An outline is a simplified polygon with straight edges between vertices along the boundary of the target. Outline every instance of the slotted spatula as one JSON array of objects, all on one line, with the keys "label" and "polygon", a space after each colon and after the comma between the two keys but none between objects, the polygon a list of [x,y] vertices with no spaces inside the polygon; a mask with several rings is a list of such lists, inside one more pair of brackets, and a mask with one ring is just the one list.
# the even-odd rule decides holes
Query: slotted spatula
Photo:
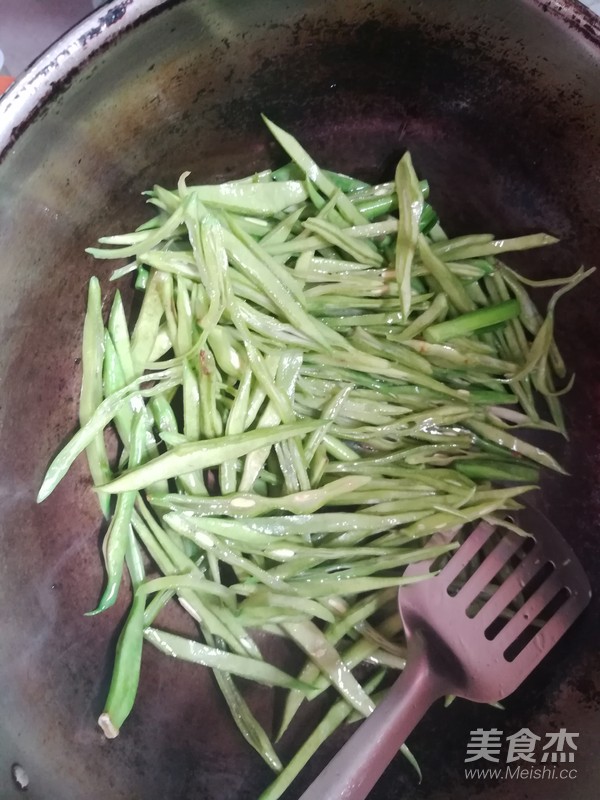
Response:
[{"label": "slotted spatula", "polygon": [[[591,594],[589,582],[576,556],[553,525],[540,513],[528,508],[512,516],[533,538],[528,540],[511,531],[482,522],[471,532],[436,576],[400,588],[398,598],[408,643],[407,666],[385,698],[306,791],[300,800],[363,800],[432,702],[448,694],[480,702],[495,702],[511,694],[534,669],[588,604]],[[418,575],[430,570],[431,561],[409,565],[406,575]],[[512,616],[506,613],[512,601],[519,597],[525,600]],[[470,573],[466,573],[475,558],[483,559]],[[499,539],[487,556],[482,548]],[[514,569],[509,569],[519,556],[523,556]]]}]

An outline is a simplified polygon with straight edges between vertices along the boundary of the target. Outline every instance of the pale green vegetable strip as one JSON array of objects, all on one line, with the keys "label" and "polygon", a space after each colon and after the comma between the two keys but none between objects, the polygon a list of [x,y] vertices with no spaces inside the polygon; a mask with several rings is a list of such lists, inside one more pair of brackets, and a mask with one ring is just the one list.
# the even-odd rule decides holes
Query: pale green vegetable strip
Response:
[{"label": "pale green vegetable strip", "polygon": [[[352,708],[344,699],[340,699],[332,706],[314,730],[297,751],[280,774],[260,796],[258,800],[277,800],[290,785],[317,750],[351,714]],[[365,683],[364,691],[370,695],[372,694],[385,676],[385,671],[381,670]]]},{"label": "pale green vegetable strip", "polygon": [[333,481],[320,488],[277,497],[263,497],[259,495],[238,493],[227,496],[213,496],[209,498],[197,498],[179,494],[175,495],[150,495],[149,500],[153,505],[171,510],[190,510],[197,514],[210,516],[255,517],[277,510],[287,511],[294,514],[312,514],[337,499],[348,504],[354,493],[372,481],[368,476],[347,476]]},{"label": "pale green vegetable strip", "polygon": [[125,556],[126,562],[132,585],[134,592],[146,577],[146,571],[141,550],[134,533],[132,526],[130,524]]},{"label": "pale green vegetable strip", "polygon": [[[87,424],[77,432],[53,460],[48,469],[37,498],[37,502],[42,502],[54,489],[67,472],[73,462],[95,437],[102,430],[109,424],[119,409],[129,398],[132,393],[139,390],[139,385],[148,378],[141,377],[107,398],[99,405]],[[157,380],[164,380],[163,384],[148,390],[142,390],[143,394],[149,395],[162,391],[169,386],[176,385],[180,380],[174,377],[175,373],[170,369],[152,376]],[[314,424],[309,430],[314,429]]]},{"label": "pale green vegetable strip", "polygon": [[230,437],[221,437],[209,440],[184,444],[178,446],[136,469],[126,472],[102,488],[111,493],[116,493],[133,489],[141,489],[157,480],[174,477],[218,464],[225,460],[238,458],[253,450],[291,437],[304,435],[316,429],[322,423],[310,421],[306,421],[243,433]]},{"label": "pale green vegetable strip", "polygon": [[[137,492],[126,492],[118,496],[114,513],[103,541],[103,553],[107,574],[107,584],[96,610],[87,614],[96,614],[105,610],[113,605],[116,601],[121,581],[124,561],[130,538],[131,519]],[[129,464],[133,467],[137,466],[142,460],[144,453],[145,428],[143,415],[139,413],[133,417],[130,441]]]},{"label": "pale green vegetable strip", "polygon": [[172,575],[160,577],[145,581],[138,587],[137,593],[146,595],[157,592],[162,592],[166,590],[172,590],[178,593],[182,589],[189,588],[200,593],[204,593],[218,597],[223,600],[229,605],[233,605],[235,599],[233,593],[226,587],[220,584],[194,574],[184,574],[182,575]]},{"label": "pale green vegetable strip", "polygon": [[293,274],[288,271],[275,259],[258,243],[253,238],[238,227],[233,217],[228,217],[227,220],[232,231],[238,238],[253,254],[258,259],[263,262],[266,267],[285,287],[294,297],[301,306],[306,306],[306,300],[302,289],[302,285]]},{"label": "pale green vegetable strip", "polygon": [[189,362],[185,361],[183,365],[183,401],[184,435],[190,440],[198,440],[200,437],[200,395],[197,376],[190,366]]},{"label": "pale green vegetable strip", "polygon": [[413,166],[410,154],[406,153],[397,165],[395,176],[395,185],[399,207],[399,220],[397,231],[395,258],[395,271],[404,319],[408,319],[411,309],[411,269],[419,234],[419,223],[423,208],[423,196]]},{"label": "pale green vegetable strip", "polygon": [[369,697],[340,658],[336,650],[314,623],[310,622],[304,623],[283,623],[283,627],[290,636],[319,668],[346,701],[364,716],[368,716],[375,707]]},{"label": "pale green vegetable strip", "polygon": [[129,246],[108,249],[91,247],[86,249],[86,252],[99,259],[118,258],[129,258],[145,252],[153,248],[176,231],[183,221],[183,207],[179,206],[173,213],[165,223],[157,229],[152,230],[143,237],[139,237],[139,241]]},{"label": "pale green vegetable strip", "polygon": [[262,216],[271,216],[301,202],[306,199],[306,192],[302,181],[287,181],[283,182],[255,183],[244,183],[234,182],[217,185],[193,186],[189,187],[190,194],[195,196],[205,204],[245,214],[254,214]]},{"label": "pale green vegetable strip", "polygon": [[[373,596],[369,596],[361,600],[339,621],[326,629],[325,635],[330,644],[335,645],[353,628],[387,603],[391,598],[397,595],[397,590],[384,589]],[[363,661],[376,649],[376,645],[362,637],[343,653],[344,664],[351,669]],[[329,683],[326,677],[320,674],[319,668],[312,660],[308,660],[306,664],[300,672],[299,679],[307,683],[314,684],[317,688],[309,695],[308,700],[314,699],[328,687]],[[293,690],[288,693],[281,723],[277,738],[278,741],[287,729],[305,698],[301,692]],[[379,630],[386,635],[395,635],[401,628],[401,621],[397,614],[395,619],[392,623],[388,620],[381,625]]]},{"label": "pale green vegetable strip", "polygon": [[535,234],[519,237],[512,239],[504,239],[482,243],[465,244],[465,245],[452,251],[452,259],[457,260],[489,256],[493,256],[501,253],[525,250],[554,244],[560,240],[545,233],[541,234]]},{"label": "pale green vegetable strip", "polygon": [[278,244],[286,241],[300,217],[304,209],[301,206],[275,225],[272,229],[263,236],[260,241],[261,245],[274,244]]},{"label": "pale green vegetable strip", "polygon": [[241,523],[233,520],[222,520],[209,517],[198,517],[192,516],[187,512],[180,513],[168,512],[162,520],[174,530],[193,539],[200,545],[206,549],[214,547],[214,540],[207,535],[213,533],[227,538],[231,543],[236,542],[240,548],[246,549],[253,548],[267,548],[273,544],[272,539],[269,535],[258,531],[254,531]]},{"label": "pale green vegetable strip", "polygon": [[241,606],[241,613],[254,607],[262,607],[268,610],[272,607],[283,608],[289,608],[299,612],[303,618],[312,617],[323,620],[330,623],[334,623],[335,619],[331,611],[326,608],[324,604],[305,598],[287,596],[267,590],[256,592],[247,599]]},{"label": "pale green vegetable strip", "polygon": [[468,424],[469,427],[484,438],[497,444],[501,447],[524,456],[541,465],[561,473],[566,474],[564,469],[560,465],[550,454],[539,448],[524,441],[519,439],[505,430],[498,428],[487,423],[471,419]]},{"label": "pale green vegetable strip", "polygon": [[131,337],[131,356],[136,374],[141,374],[150,358],[158,333],[163,313],[163,309],[159,291],[159,285],[162,279],[156,271],[151,277],[146,290],[138,318]]},{"label": "pale green vegetable strip", "polygon": [[144,605],[144,598],[134,598],[125,625],[118,640],[112,677],[108,696],[102,713],[98,721],[100,727],[108,738],[113,738],[118,735],[121,726],[133,708],[140,674],[143,641]]},{"label": "pale green vegetable strip", "polygon": [[185,218],[196,266],[209,299],[209,307],[207,312],[200,322],[204,330],[199,340],[198,347],[202,346],[206,338],[215,328],[224,310],[224,275],[227,268],[227,260],[224,249],[220,226],[217,221],[205,214],[196,197],[196,202],[190,201],[189,209]]},{"label": "pale green vegetable strip", "polygon": [[[274,137],[286,151],[290,157],[300,168],[305,175],[309,179],[328,197],[336,194],[337,188],[327,175],[323,172],[301,146],[294,137],[269,120],[263,114],[263,119]],[[349,223],[361,225],[369,221],[359,212],[345,195],[341,195],[340,210],[347,218]]]},{"label": "pale green vegetable strip", "polygon": [[[225,433],[228,437],[243,433],[246,429],[246,419],[248,412],[250,398],[252,375],[251,371],[246,371],[242,377],[238,387],[236,397],[227,419]],[[234,493],[237,489],[236,465],[235,460],[227,459],[222,462],[219,467],[219,479],[221,491],[226,495]]]},{"label": "pale green vegetable strip", "polygon": [[280,686],[286,688],[296,688],[306,692],[311,688],[279,669],[263,661],[259,661],[205,645],[187,638],[151,627],[147,627],[144,632],[144,638],[164,653],[170,656],[217,669],[270,686]]},{"label": "pale green vegetable strip", "polygon": [[125,384],[129,383],[135,379],[138,375],[135,370],[131,353],[131,346],[126,317],[120,292],[117,289],[112,305],[108,325],[108,329],[118,357],[125,380]]},{"label": "pale green vegetable strip", "polygon": [[[326,579],[319,578],[293,581],[288,583],[289,591],[295,592],[300,596],[315,599],[341,593],[352,595],[393,587],[397,587],[421,580],[429,576],[424,574],[408,578],[400,576],[392,578],[378,577],[345,577]],[[489,513],[485,509],[496,510],[498,505],[491,503],[484,506],[484,512]],[[476,518],[472,513],[470,519],[466,515],[464,521],[466,522]],[[448,524],[447,519],[450,515],[446,515],[446,525]],[[236,590],[240,588],[238,583]]]},{"label": "pale green vegetable strip", "polygon": [[214,358],[210,349],[206,346],[199,354],[200,366],[198,379],[200,395],[200,424],[203,436],[210,438],[222,437],[223,433],[222,420],[218,410],[220,376],[215,364]]},{"label": "pale green vegetable strip", "polygon": [[164,609],[175,594],[174,590],[164,590],[164,591],[157,593],[151,601],[146,606],[143,621],[143,626],[146,627],[152,624],[162,610]]},{"label": "pale green vegetable strip", "polygon": [[461,313],[466,313],[475,310],[475,306],[460,280],[455,276],[433,251],[429,245],[426,238],[421,234],[418,238],[419,255],[425,267],[429,273],[446,294],[451,304]]},{"label": "pale green vegetable strip", "polygon": [[[89,282],[87,307],[83,330],[82,355],[82,372],[79,411],[79,420],[82,427],[88,423],[103,400],[103,394],[104,332],[102,316],[100,283],[93,277]],[[95,486],[101,486],[112,478],[103,434],[100,430],[86,447],[86,454],[91,475]],[[110,511],[110,497],[103,492],[98,492],[98,500],[104,515],[107,519]]]},{"label": "pale green vegetable strip", "polygon": [[[233,651],[242,655],[249,655],[255,658],[260,658],[260,652],[249,635],[240,635],[240,631],[236,629],[235,620],[230,614],[226,621],[223,607],[217,615],[211,608],[210,604],[204,602],[197,593],[190,589],[181,587],[177,593],[180,604],[195,620],[204,624],[216,636],[222,638]],[[150,519],[143,520],[135,510],[133,516],[133,527],[161,571],[166,574],[189,571],[189,560],[181,550],[177,557],[178,564],[172,561],[156,539],[147,523]],[[172,542],[168,548],[172,553],[175,546]],[[162,532],[162,542],[165,543],[166,534]],[[155,522],[152,527],[154,531],[159,531]],[[143,511],[143,505],[138,507]],[[182,566],[181,562],[182,556],[184,560]]]},{"label": "pale green vegetable strip", "polygon": [[[293,402],[295,387],[302,362],[302,355],[296,351],[290,350],[281,356],[275,379],[275,384],[278,390],[289,399],[291,409]],[[240,479],[239,486],[241,493],[250,490],[254,484],[269,454],[270,447],[256,449],[248,455],[245,460],[243,473]],[[276,425],[282,421],[274,404],[270,402],[256,425],[258,429]],[[303,469],[303,486],[298,488],[308,489],[308,479]],[[300,457],[297,445],[293,444],[296,456]],[[304,464],[299,464],[301,470]]]},{"label": "pale green vegetable strip", "polygon": [[176,353],[183,355],[191,350],[193,341],[192,314],[191,304],[186,279],[177,275],[176,282],[177,291],[176,296],[177,322],[176,345]]},{"label": "pale green vegetable strip", "polygon": [[338,247],[359,262],[373,266],[380,266],[383,262],[383,257],[375,250],[368,246],[366,246],[364,242],[349,235],[334,225],[322,219],[312,218],[303,223],[304,227],[308,230],[319,235],[325,241],[332,245]]},{"label": "pale green vegetable strip", "polygon": [[229,707],[234,720],[238,728],[246,740],[261,756],[268,765],[276,772],[282,772],[283,766],[274,749],[270,740],[262,727],[255,718],[229,673],[214,668],[214,676]]},{"label": "pale green vegetable strip", "polygon": [[230,258],[241,271],[252,279],[277,307],[282,315],[293,325],[308,335],[318,343],[328,349],[328,344],[324,341],[322,332],[314,319],[302,307],[288,289],[250,249],[241,241],[228,231],[224,230],[223,234],[225,247]]}]

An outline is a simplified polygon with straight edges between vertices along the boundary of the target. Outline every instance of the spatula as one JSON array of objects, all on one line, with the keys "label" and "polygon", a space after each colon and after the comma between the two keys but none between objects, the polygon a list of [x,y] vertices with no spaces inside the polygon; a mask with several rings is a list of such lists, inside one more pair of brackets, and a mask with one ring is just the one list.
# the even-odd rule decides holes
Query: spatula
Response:
[{"label": "spatula", "polygon": [[[300,800],[363,800],[432,702],[449,694],[480,702],[495,702],[511,694],[547,654],[588,604],[591,594],[589,582],[577,557],[553,525],[541,513],[527,508],[511,518],[532,535],[526,538],[504,527],[480,522],[435,576],[399,588],[398,600],[408,642],[407,666],[385,698],[306,791]],[[432,561],[412,564],[406,572],[407,576],[427,573]],[[521,607],[514,610],[520,599]]]}]

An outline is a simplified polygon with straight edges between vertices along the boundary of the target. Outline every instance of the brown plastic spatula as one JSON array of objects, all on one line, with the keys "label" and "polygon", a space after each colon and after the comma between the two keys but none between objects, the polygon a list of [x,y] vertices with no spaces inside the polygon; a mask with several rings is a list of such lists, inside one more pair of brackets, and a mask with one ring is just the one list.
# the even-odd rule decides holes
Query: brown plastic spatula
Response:
[{"label": "brown plastic spatula", "polygon": [[[399,588],[399,604],[408,642],[408,658],[405,670],[381,703],[302,796],[300,800],[364,800],[411,731],[434,701],[449,694],[480,702],[495,702],[512,693],[540,662],[588,604],[591,594],[589,582],[576,556],[553,525],[539,513],[528,508],[511,517],[532,536],[526,538],[503,527],[481,522],[465,539],[436,576]],[[406,570],[406,575],[421,575],[430,569],[432,561],[413,564]]]}]

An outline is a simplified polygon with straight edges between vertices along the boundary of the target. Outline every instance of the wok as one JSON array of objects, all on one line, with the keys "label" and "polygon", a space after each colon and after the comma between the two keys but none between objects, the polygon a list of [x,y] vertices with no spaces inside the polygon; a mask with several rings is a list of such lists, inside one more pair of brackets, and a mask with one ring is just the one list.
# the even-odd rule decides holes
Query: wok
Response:
[{"label": "wok", "polygon": [[[577,2],[525,0],[332,1],[232,0],[123,0],[107,6],[69,33],[31,68],[0,104],[0,464],[0,616],[0,798],[18,797],[10,767],[21,763],[30,778],[28,795],[37,800],[195,800],[252,800],[269,781],[268,770],[241,740],[204,671],[146,652],[137,706],[118,740],[107,742],[94,723],[104,698],[123,603],[96,619],[82,616],[94,606],[103,576],[98,547],[99,517],[84,465],[79,462],[53,496],[40,507],[33,502],[48,459],[76,423],[81,329],[86,283],[93,270],[106,282],[110,267],[93,262],[82,251],[102,233],[127,230],[145,217],[140,192],[155,182],[171,185],[185,168],[197,180],[221,180],[283,161],[258,118],[261,111],[294,132],[323,165],[371,179],[389,175],[397,156],[410,147],[419,172],[431,181],[433,203],[451,233],[493,230],[506,235],[546,229],[562,238],[562,245],[518,262],[530,274],[561,274],[600,261],[600,23]],[[557,337],[578,379],[565,404],[571,438],[560,454],[572,475],[544,481],[546,509],[587,566],[595,593],[593,604],[562,644],[501,711],[462,702],[436,709],[410,740],[424,773],[421,785],[400,756],[373,793],[378,800],[430,798],[588,799],[597,796],[600,684],[599,609],[600,429],[599,328],[600,272],[560,303]],[[540,736],[563,727],[578,734],[574,780],[472,781],[464,777],[465,748],[471,729],[495,727],[511,734],[526,726]],[[296,796],[339,744],[340,738],[324,747],[289,796]],[[270,694],[252,688],[252,699],[267,720],[275,713]],[[288,754],[302,734],[284,742]]]}]

